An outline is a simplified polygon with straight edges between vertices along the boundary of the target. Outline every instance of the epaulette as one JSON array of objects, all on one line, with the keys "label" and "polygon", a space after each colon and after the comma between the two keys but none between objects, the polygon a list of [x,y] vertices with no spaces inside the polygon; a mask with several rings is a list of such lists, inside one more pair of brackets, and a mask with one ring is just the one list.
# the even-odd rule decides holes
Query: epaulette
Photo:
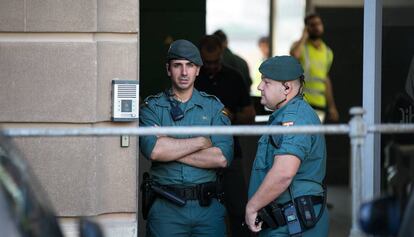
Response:
[{"label": "epaulette", "polygon": [[151,95],[145,98],[144,103],[145,103],[153,99],[156,99],[161,97],[163,93],[164,92],[160,92],[160,93],[153,95]]},{"label": "epaulette", "polygon": [[203,91],[201,91],[199,92],[201,96],[206,97],[212,98],[219,102],[221,102],[219,98],[214,95],[209,94]]},{"label": "epaulette", "polygon": [[143,107],[148,105],[149,103],[154,102],[156,102],[154,101],[162,96],[162,92],[159,93],[154,95],[151,95],[145,98],[142,104],[140,104],[140,107]]}]

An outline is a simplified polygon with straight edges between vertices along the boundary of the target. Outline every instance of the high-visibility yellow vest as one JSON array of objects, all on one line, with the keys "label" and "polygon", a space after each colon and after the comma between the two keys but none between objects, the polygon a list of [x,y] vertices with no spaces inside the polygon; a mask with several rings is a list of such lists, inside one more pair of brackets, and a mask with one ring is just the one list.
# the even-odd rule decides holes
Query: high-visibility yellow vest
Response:
[{"label": "high-visibility yellow vest", "polygon": [[326,82],[328,75],[333,59],[333,53],[331,49],[323,42],[320,48],[315,48],[308,40],[305,44],[299,60],[301,63],[305,72],[304,99],[311,105],[316,107],[325,108],[327,104],[326,95]]},{"label": "high-visibility yellow vest", "polygon": [[261,78],[261,74],[259,70],[259,68],[261,64],[265,59],[261,59],[263,60],[258,61],[255,66],[254,71],[254,76],[252,79],[252,84],[250,90],[250,95],[256,97],[261,97],[261,92],[257,89],[262,79]]}]

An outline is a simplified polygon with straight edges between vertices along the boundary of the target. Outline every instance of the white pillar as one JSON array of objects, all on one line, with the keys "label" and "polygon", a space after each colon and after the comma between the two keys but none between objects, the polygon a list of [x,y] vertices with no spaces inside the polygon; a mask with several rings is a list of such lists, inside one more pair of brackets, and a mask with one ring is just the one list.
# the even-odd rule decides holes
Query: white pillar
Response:
[{"label": "white pillar", "polygon": [[352,118],[349,123],[350,131],[349,135],[351,142],[351,167],[352,195],[352,224],[349,237],[359,237],[364,236],[359,227],[358,222],[358,218],[359,208],[362,202],[362,164],[362,152],[367,133],[367,129],[362,117],[364,113],[363,109],[359,107],[353,107],[350,111]]},{"label": "white pillar", "polygon": [[[364,0],[364,28],[363,51],[363,107],[366,112],[364,118],[366,125],[376,124],[381,122],[381,79],[382,27],[382,0]],[[362,161],[362,200],[369,200],[379,194],[380,188],[380,134],[369,133],[364,145]]]}]

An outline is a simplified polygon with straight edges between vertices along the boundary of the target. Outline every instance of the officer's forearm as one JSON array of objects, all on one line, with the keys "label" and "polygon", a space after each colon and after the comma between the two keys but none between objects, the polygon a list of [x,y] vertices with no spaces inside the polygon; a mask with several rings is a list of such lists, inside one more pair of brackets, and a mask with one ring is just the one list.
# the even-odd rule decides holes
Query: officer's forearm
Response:
[{"label": "officer's forearm", "polygon": [[193,153],[210,147],[212,146],[211,141],[207,138],[203,137],[199,137],[184,139],[180,139],[163,136],[158,138],[154,148],[151,154],[151,160],[155,161],[166,162],[173,161]]},{"label": "officer's forearm", "polygon": [[222,152],[219,148],[215,147],[211,147],[206,149],[195,152],[182,158],[177,160],[179,162],[196,167],[201,168],[223,168],[227,166],[227,161],[224,156]]},{"label": "officer's forearm", "polygon": [[277,156],[272,167],[267,174],[264,180],[257,191],[248,203],[246,208],[246,212],[252,212],[257,211],[265,206],[282,194],[289,186],[298,169],[300,164],[300,160],[296,157],[291,155],[284,155],[282,156]]},{"label": "officer's forearm", "polygon": [[246,208],[246,212],[251,211],[256,212],[274,200],[288,188],[292,179],[289,177],[280,176],[271,169],[266,176],[263,182],[258,190],[248,203]]},{"label": "officer's forearm", "polygon": [[336,105],[334,100],[332,84],[330,78],[327,78],[326,83],[326,96],[327,100],[328,108],[335,108],[336,110]]}]

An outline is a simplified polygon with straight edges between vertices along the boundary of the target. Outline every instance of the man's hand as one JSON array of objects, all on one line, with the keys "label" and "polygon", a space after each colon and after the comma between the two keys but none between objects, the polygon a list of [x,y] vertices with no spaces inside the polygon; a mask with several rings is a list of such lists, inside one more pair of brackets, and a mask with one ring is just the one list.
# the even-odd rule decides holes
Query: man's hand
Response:
[{"label": "man's hand", "polygon": [[303,48],[305,44],[309,37],[309,35],[307,27],[305,26],[302,32],[301,38],[292,45],[290,51],[290,55],[298,59],[301,57],[302,51]]},{"label": "man's hand", "polygon": [[336,108],[337,107],[331,107],[328,109],[329,119],[334,122],[338,122],[339,120],[339,114]]},{"label": "man's hand", "polygon": [[300,41],[305,42],[306,42],[306,41],[309,37],[308,28],[305,26],[303,30],[302,35]]},{"label": "man's hand", "polygon": [[211,138],[205,137],[199,137],[201,140],[203,144],[202,149],[204,149],[211,148],[213,145],[210,139]]},{"label": "man's hand", "polygon": [[258,213],[258,212],[251,208],[250,209],[249,202],[246,207],[245,221],[247,225],[252,232],[257,232],[261,231],[262,228],[261,227],[263,222],[256,224],[256,220]]},{"label": "man's hand", "polygon": [[169,136],[158,135],[154,148],[151,154],[151,160],[159,162],[169,162],[177,160],[194,153],[213,147],[211,140],[207,137],[196,137],[183,139],[168,137]]}]

